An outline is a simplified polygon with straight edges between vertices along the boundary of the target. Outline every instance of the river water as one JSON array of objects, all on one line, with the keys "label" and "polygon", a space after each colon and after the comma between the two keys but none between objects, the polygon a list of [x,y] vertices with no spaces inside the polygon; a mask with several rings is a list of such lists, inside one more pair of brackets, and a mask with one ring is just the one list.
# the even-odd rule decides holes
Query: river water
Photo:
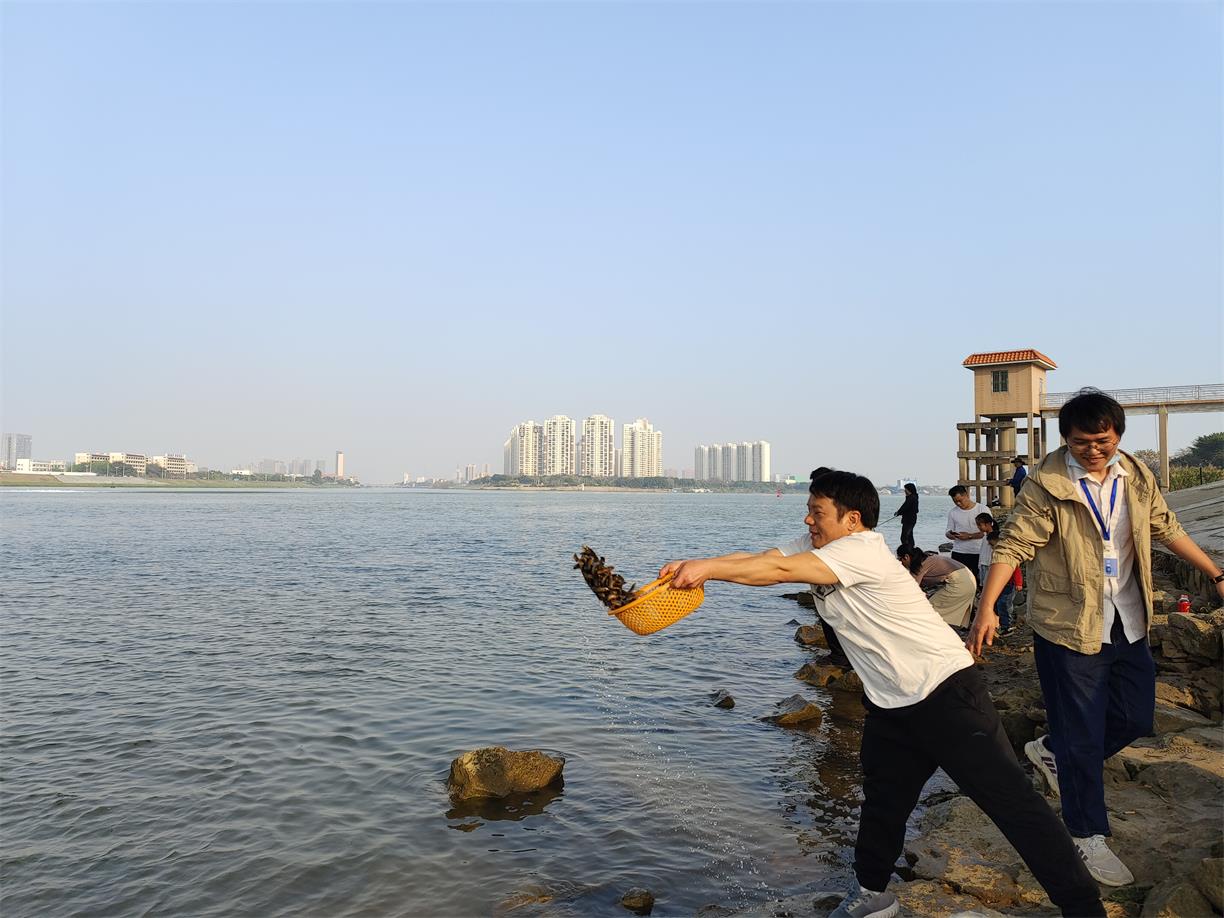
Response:
[{"label": "river water", "polygon": [[[628,577],[644,582],[665,559],[769,547],[802,534],[803,496],[665,493],[534,493],[397,490],[139,492],[103,489],[45,492],[0,490],[2,598],[0,792],[0,909],[7,918],[26,915],[624,915],[616,900],[631,885],[654,890],[657,915],[691,914],[706,904],[747,905],[848,871],[857,797],[858,703],[797,682],[792,674],[813,655],[793,642],[793,620],[812,622],[812,613],[779,596],[790,589],[711,584],[701,610],[654,636],[638,637],[607,615],[572,568],[571,554],[588,542]],[[565,788],[508,805],[453,810],[444,783],[450,760],[468,749],[495,744],[565,755]],[[831,710],[818,731],[793,733],[760,723],[777,701],[798,692]],[[949,500],[924,496],[917,542],[932,549],[940,541]],[[730,712],[710,707],[708,694],[721,687],[738,700]],[[900,503],[885,497],[884,517]]]}]

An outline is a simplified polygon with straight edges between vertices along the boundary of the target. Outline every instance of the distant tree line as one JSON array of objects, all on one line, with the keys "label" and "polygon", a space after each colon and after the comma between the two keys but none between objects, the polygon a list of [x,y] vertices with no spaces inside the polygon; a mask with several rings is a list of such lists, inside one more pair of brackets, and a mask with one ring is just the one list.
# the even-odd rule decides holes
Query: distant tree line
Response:
[{"label": "distant tree line", "polygon": [[[1224,479],[1224,432],[1201,435],[1189,446],[1170,456],[1170,490],[1177,490]],[[1160,473],[1160,454],[1151,448],[1134,451],[1134,456],[1148,466],[1159,479]]]}]

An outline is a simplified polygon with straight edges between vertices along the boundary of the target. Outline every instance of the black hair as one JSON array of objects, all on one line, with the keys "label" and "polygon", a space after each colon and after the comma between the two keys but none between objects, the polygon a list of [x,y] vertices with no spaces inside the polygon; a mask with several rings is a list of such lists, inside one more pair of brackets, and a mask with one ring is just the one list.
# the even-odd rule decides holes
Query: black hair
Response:
[{"label": "black hair", "polygon": [[1125,412],[1117,401],[1100,390],[1090,387],[1081,389],[1060,408],[1059,415],[1059,432],[1064,439],[1070,436],[1073,429],[1089,434],[1102,433],[1112,428],[1120,438],[1126,429]]},{"label": "black hair", "polygon": [[995,542],[1001,536],[997,528],[992,530],[986,534],[986,540],[989,542]]},{"label": "black hair", "polygon": [[927,555],[922,549],[916,546],[911,547],[903,544],[897,547],[896,554],[897,558],[900,562],[903,557],[909,557],[910,561],[907,570],[912,574],[918,573]]},{"label": "black hair", "polygon": [[1028,463],[1026,457],[1017,455],[1012,459],[1013,463],[1023,465]]},{"label": "black hair", "polygon": [[813,480],[818,477],[833,471],[833,469],[826,467],[820,467],[811,471],[809,478]]},{"label": "black hair", "polygon": [[989,522],[991,526],[991,531],[993,531],[995,527],[995,521],[993,515],[987,512],[982,512],[975,517],[975,523]]},{"label": "black hair", "polygon": [[876,527],[879,517],[879,496],[875,487],[869,479],[851,472],[834,470],[822,467],[812,473],[809,491],[812,496],[828,498],[838,509],[839,517],[852,510],[858,511],[864,526],[870,530]]},{"label": "black hair", "polygon": [[903,489],[907,492],[911,494],[917,494],[916,486],[912,482],[908,482],[904,484]]},{"label": "black hair", "polygon": [[962,485],[956,485],[949,489],[948,493],[949,497],[955,498],[958,494],[967,494],[968,490],[966,486]]}]

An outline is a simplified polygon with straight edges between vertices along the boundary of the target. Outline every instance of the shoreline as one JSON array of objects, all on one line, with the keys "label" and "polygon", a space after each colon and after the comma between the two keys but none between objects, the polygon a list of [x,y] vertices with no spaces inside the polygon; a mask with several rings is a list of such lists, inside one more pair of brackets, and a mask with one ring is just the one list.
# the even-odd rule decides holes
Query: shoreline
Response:
[{"label": "shoreline", "polygon": [[331,490],[355,488],[351,485],[315,484],[300,482],[248,482],[231,480],[201,479],[149,479],[136,476],[122,477],[65,478],[54,474],[5,473],[0,474],[0,488],[56,489],[93,488],[117,488],[153,490],[196,489],[295,489]]}]

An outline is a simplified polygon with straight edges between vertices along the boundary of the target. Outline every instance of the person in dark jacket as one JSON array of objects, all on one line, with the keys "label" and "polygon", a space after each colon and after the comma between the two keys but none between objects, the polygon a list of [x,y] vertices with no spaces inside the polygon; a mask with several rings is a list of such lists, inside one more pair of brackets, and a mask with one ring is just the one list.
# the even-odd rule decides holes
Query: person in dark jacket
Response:
[{"label": "person in dark jacket", "polygon": [[1013,460],[1015,471],[1009,483],[1015,495],[1018,495],[1021,487],[1028,474],[1025,464],[1025,458],[1017,455]]},{"label": "person in dark jacket", "polygon": [[912,548],[915,544],[913,532],[918,513],[918,496],[915,485],[907,482],[904,486],[905,496],[904,501],[900,508],[894,513],[894,517],[901,516],[901,545]]}]

